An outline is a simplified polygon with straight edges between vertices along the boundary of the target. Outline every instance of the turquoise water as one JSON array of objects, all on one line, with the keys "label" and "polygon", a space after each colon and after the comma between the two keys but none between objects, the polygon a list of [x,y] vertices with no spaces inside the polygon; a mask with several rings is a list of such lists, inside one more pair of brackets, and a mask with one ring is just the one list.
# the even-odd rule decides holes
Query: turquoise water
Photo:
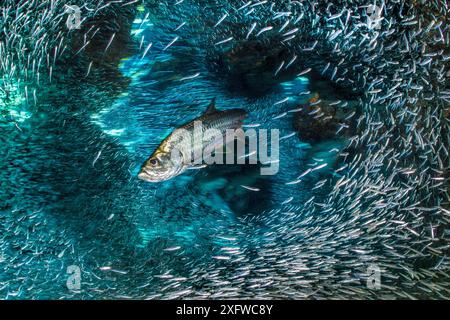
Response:
[{"label": "turquoise water", "polygon": [[[84,29],[70,32],[76,43],[54,66],[51,81],[43,75],[33,97],[31,88],[27,96],[13,95],[7,99],[1,120],[0,169],[0,297],[7,299],[97,299],[124,298],[144,299],[207,298],[408,298],[405,293],[415,297],[448,297],[448,217],[436,208],[445,208],[448,201],[444,191],[430,191],[431,197],[416,205],[421,189],[407,189],[407,177],[391,177],[392,166],[378,156],[386,152],[388,158],[395,153],[371,143],[384,140],[375,134],[360,148],[347,147],[354,136],[362,136],[367,128],[356,127],[355,120],[362,114],[373,118],[362,122],[370,128],[372,122],[383,121],[384,114],[360,103],[364,96],[355,89],[337,86],[317,72],[301,74],[309,66],[326,65],[327,61],[314,60],[299,56],[293,67],[274,76],[281,61],[286,65],[295,52],[281,44],[271,45],[270,36],[261,35],[262,49],[247,41],[219,43],[234,32],[246,34],[253,20],[268,15],[266,5],[244,17],[213,2],[209,5],[191,3],[168,3],[136,5],[131,14],[116,19],[123,25],[106,51],[111,34],[108,29],[86,50],[77,53]],[[217,109],[243,108],[250,114],[245,124],[280,130],[280,170],[275,176],[260,176],[258,165],[215,166],[191,171],[166,182],[152,184],[136,179],[140,166],[172,130],[202,114],[212,97],[217,99]],[[325,102],[341,100],[339,112],[348,117],[348,127],[340,134],[298,118],[298,113],[287,111],[306,105],[317,96]],[[73,291],[67,286],[69,265],[80,267],[80,287]],[[374,289],[366,284],[373,265],[381,270],[381,288]],[[416,167],[416,159],[400,156],[396,165],[406,168]],[[262,66],[246,69],[258,56],[269,57]],[[367,182],[377,191],[366,198]],[[213,27],[225,12],[228,18],[218,26]],[[304,175],[307,170],[324,164],[323,168]],[[395,197],[405,191],[418,193]],[[413,205],[423,209],[407,210]],[[250,186],[260,191],[253,191],[243,186]]]}]

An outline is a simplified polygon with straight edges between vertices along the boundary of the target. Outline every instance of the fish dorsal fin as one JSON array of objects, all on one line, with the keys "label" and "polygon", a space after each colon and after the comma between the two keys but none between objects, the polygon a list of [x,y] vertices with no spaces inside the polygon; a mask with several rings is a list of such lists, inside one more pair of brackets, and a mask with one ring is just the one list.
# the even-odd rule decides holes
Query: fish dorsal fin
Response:
[{"label": "fish dorsal fin", "polygon": [[217,112],[217,110],[215,106],[216,98],[213,98],[207,108],[204,114],[209,114]]}]

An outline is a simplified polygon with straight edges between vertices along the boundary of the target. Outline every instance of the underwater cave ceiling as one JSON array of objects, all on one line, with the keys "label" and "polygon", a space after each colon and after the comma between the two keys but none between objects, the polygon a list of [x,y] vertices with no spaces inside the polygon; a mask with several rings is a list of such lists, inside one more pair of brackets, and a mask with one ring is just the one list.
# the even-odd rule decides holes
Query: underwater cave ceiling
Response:
[{"label": "underwater cave ceiling", "polygon": [[[444,0],[379,0],[369,13],[369,1],[218,1],[62,1],[3,1],[0,7],[0,261],[0,299],[58,299],[293,298],[297,299],[346,298],[373,299],[449,298],[449,183],[450,49],[449,4]],[[165,182],[151,183],[137,179],[140,166],[172,130],[201,115],[214,97],[218,110],[243,109],[247,115],[245,126],[280,130],[279,172],[272,176],[260,176],[261,163],[241,165],[215,165],[185,173]],[[81,288],[72,291],[66,284],[68,266],[81,268]],[[70,14],[67,5],[80,8],[80,28],[69,28]],[[373,271],[379,272],[379,287],[368,285]]]}]

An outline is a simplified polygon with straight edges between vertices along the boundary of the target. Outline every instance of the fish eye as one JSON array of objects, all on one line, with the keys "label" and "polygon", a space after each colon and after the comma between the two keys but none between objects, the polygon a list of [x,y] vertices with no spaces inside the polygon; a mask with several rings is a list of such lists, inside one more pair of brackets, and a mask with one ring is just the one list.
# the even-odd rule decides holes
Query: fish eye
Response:
[{"label": "fish eye", "polygon": [[150,159],[150,161],[149,161],[151,165],[155,166],[156,165],[158,164],[158,160],[153,158],[154,159]]}]

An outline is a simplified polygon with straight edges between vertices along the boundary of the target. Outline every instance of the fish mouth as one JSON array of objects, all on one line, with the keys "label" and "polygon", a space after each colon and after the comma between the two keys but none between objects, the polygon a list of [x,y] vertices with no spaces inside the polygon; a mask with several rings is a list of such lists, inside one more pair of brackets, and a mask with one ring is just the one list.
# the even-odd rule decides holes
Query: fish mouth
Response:
[{"label": "fish mouth", "polygon": [[146,169],[142,168],[138,175],[138,177],[139,179],[144,181],[151,182],[158,182],[162,181],[162,180],[149,173]]}]

